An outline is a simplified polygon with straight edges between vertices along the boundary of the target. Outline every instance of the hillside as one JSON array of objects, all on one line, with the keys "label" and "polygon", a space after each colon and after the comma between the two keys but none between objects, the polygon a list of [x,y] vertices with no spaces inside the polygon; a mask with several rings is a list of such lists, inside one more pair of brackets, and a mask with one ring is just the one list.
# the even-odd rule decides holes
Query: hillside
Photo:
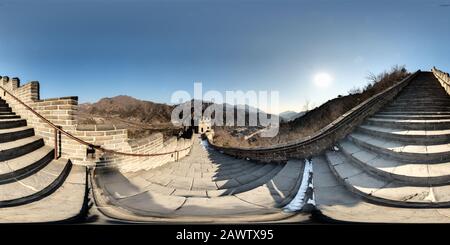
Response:
[{"label": "hillside", "polygon": [[[275,144],[291,142],[310,135],[324,127],[343,114],[363,101],[380,92],[405,78],[409,74],[404,67],[395,66],[389,72],[385,72],[376,76],[370,75],[369,82],[364,88],[351,90],[348,95],[339,96],[309,111],[297,113],[293,112],[282,113],[279,134],[272,138],[261,138],[258,133],[262,127],[254,126],[214,127],[215,133],[215,142],[219,145],[235,147],[267,146]],[[174,127],[170,121],[172,109],[176,106],[135,99],[129,96],[120,95],[112,98],[104,98],[94,103],[79,104],[78,124],[112,124],[128,128],[130,138],[141,138],[156,132],[162,132],[167,136],[179,133],[181,128]],[[246,125],[250,114],[248,106],[234,106],[235,113],[245,109]],[[203,102],[202,108],[203,112],[211,103]],[[224,112],[224,119],[227,117]]]},{"label": "hillside", "polygon": [[[171,105],[156,103],[149,101],[139,100],[130,96],[121,95],[110,98],[103,98],[94,103],[86,103],[80,104],[77,116],[78,124],[109,124],[126,127],[129,131],[130,138],[142,138],[154,132],[161,132],[166,136],[178,134],[182,128],[173,126],[171,122],[171,115],[173,108],[177,105]],[[252,111],[258,111],[256,108],[252,108],[246,105],[236,105],[234,108],[234,114],[245,112],[246,124],[247,126],[251,108]],[[245,134],[251,133],[258,129],[258,127],[253,128],[244,126]],[[202,112],[208,107],[213,104],[209,102],[202,102]],[[225,108],[226,104],[223,104],[224,111],[223,116],[224,121],[226,118]]]},{"label": "hillside", "polygon": [[161,132],[166,136],[170,136],[179,132],[180,129],[173,126],[170,122],[171,114],[173,106],[165,104],[156,103],[149,101],[139,100],[130,96],[121,95],[110,98],[104,98],[94,103],[88,103],[80,104],[77,119],[79,124],[112,124],[118,126],[126,127],[129,131],[129,137],[134,139],[145,137],[155,132]]},{"label": "hillside", "polygon": [[302,116],[305,114],[306,114],[307,111],[296,112],[294,111],[286,111],[279,114],[280,120],[282,120],[286,122],[293,120]]},{"label": "hillside", "polygon": [[80,104],[79,108],[79,112],[84,114],[99,115],[113,117],[120,117],[120,118],[142,123],[157,124],[166,123],[170,122],[171,112],[174,107],[166,104],[161,104],[148,101],[139,100],[129,96],[120,95],[110,98],[104,98],[94,103],[90,103]]},{"label": "hillside", "polygon": [[236,133],[235,129],[223,127],[215,127],[215,134],[214,139],[216,144],[224,146],[237,147],[269,146],[274,144],[291,142],[311,135],[327,125],[349,110],[365,100],[389,87],[405,78],[409,75],[408,71],[402,66],[394,66],[388,71],[382,73],[376,76],[372,74],[368,76],[369,82],[364,88],[350,90],[348,95],[343,96],[341,95],[336,98],[332,99],[301,116],[289,122],[281,121],[278,136],[271,138],[260,137],[257,133],[252,137],[246,137],[246,135]]}]

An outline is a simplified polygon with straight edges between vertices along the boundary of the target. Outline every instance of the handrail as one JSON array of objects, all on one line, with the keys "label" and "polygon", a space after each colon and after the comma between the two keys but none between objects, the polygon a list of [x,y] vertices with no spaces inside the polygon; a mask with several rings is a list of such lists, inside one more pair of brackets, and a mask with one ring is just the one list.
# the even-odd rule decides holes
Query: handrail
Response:
[{"label": "handrail", "polygon": [[[57,131],[80,144],[87,146],[92,149],[95,149],[105,153],[110,153],[120,155],[131,156],[142,157],[146,157],[166,155],[172,154],[189,149],[191,146],[182,149],[169,152],[158,153],[146,154],[133,153],[123,152],[113,150],[104,148],[98,145],[95,145],[85,141],[75,136],[64,130],[60,127],[51,122],[33,109],[10,92],[6,89],[4,87],[0,86],[1,89],[10,96],[39,118],[55,130],[55,134]],[[57,154],[55,151],[55,156]]]},{"label": "handrail", "polygon": [[440,84],[445,90],[448,93],[446,94],[450,94],[450,76],[449,74],[444,72],[440,70],[435,67],[433,67],[432,70],[433,75],[436,77]]},{"label": "handrail", "polygon": [[435,67],[434,68],[433,66],[432,71],[435,76],[437,76],[443,80],[439,82],[441,82],[446,83],[444,84],[450,85],[450,81],[447,81],[443,78],[449,77],[449,74],[440,70]]},{"label": "handrail", "polygon": [[276,154],[281,152],[286,153],[290,150],[294,150],[300,147],[304,146],[329,135],[334,132],[338,129],[349,120],[353,120],[355,116],[359,115],[363,113],[365,108],[367,108],[371,106],[377,102],[383,99],[383,95],[401,86],[407,81],[409,81],[419,74],[421,70],[418,70],[401,81],[382,91],[374,95],[348,111],[313,135],[300,139],[300,140],[283,144],[279,144],[268,147],[258,147],[252,148],[240,147],[236,147],[218,146],[209,141],[209,143],[215,148],[222,151],[231,153],[235,152],[241,153],[241,155],[250,154],[266,155],[271,153]]}]

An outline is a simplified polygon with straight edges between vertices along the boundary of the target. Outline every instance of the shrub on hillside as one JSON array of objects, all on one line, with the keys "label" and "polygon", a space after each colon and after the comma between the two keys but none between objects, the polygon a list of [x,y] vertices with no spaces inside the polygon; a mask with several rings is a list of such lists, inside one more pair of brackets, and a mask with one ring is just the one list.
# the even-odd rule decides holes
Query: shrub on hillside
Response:
[{"label": "shrub on hillside", "polygon": [[309,111],[303,116],[292,121],[281,123],[278,135],[272,138],[264,138],[257,135],[247,140],[242,137],[234,137],[231,133],[231,128],[221,127],[220,134],[215,136],[215,142],[222,146],[226,140],[226,145],[235,147],[244,146],[250,147],[253,146],[269,146],[278,143],[285,143],[294,141],[313,134],[330,123],[349,110],[356,106],[363,101],[384,90],[407,77],[409,74],[405,67],[396,65],[389,70],[376,75],[370,73],[367,78],[369,80],[367,85],[362,88],[354,88],[350,90],[348,95],[340,96],[329,101],[314,109]]}]

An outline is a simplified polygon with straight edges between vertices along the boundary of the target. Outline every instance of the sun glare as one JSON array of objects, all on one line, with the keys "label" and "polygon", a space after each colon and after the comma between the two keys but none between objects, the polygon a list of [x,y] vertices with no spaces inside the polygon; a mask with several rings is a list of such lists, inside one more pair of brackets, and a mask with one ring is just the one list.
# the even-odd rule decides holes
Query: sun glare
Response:
[{"label": "sun glare", "polygon": [[314,76],[314,84],[319,87],[321,88],[325,88],[330,86],[332,82],[333,79],[329,74],[325,73],[319,73]]}]

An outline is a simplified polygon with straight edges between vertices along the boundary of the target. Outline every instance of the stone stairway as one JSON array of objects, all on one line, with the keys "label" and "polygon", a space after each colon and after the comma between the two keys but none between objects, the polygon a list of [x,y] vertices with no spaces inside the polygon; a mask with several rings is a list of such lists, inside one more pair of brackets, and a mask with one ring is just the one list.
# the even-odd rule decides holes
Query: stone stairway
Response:
[{"label": "stone stairway", "polygon": [[336,149],[327,151],[325,155],[331,170],[340,182],[349,190],[370,202],[381,205],[409,208],[419,208],[450,207],[450,97],[445,91],[431,72],[421,72],[414,80],[398,94],[396,98],[366,121],[344,139],[338,142]]},{"label": "stone stairway", "polygon": [[86,178],[86,171],[84,167],[72,165],[70,161],[62,158],[54,160],[54,149],[45,145],[42,138],[35,136],[33,128],[27,126],[26,120],[21,118],[13,112],[5,100],[0,99],[0,222],[44,222],[68,220],[77,216],[83,208],[85,200]]},{"label": "stone stairway", "polygon": [[302,161],[290,161],[285,164],[258,163],[230,157],[209,148],[206,142],[196,138],[190,155],[177,162],[173,162],[151,170],[128,173],[123,173],[107,168],[96,169],[93,182],[97,185],[95,189],[97,193],[97,206],[103,206],[104,212],[117,219],[138,220],[144,221],[152,220],[156,217],[174,220],[184,220],[188,222],[205,221],[217,221],[229,218],[235,221],[240,219],[251,220],[250,216],[259,215],[258,219],[264,219],[264,215],[281,214],[278,218],[270,217],[271,221],[289,215],[281,212],[281,208],[288,204],[295,195],[301,182],[304,165]]}]

